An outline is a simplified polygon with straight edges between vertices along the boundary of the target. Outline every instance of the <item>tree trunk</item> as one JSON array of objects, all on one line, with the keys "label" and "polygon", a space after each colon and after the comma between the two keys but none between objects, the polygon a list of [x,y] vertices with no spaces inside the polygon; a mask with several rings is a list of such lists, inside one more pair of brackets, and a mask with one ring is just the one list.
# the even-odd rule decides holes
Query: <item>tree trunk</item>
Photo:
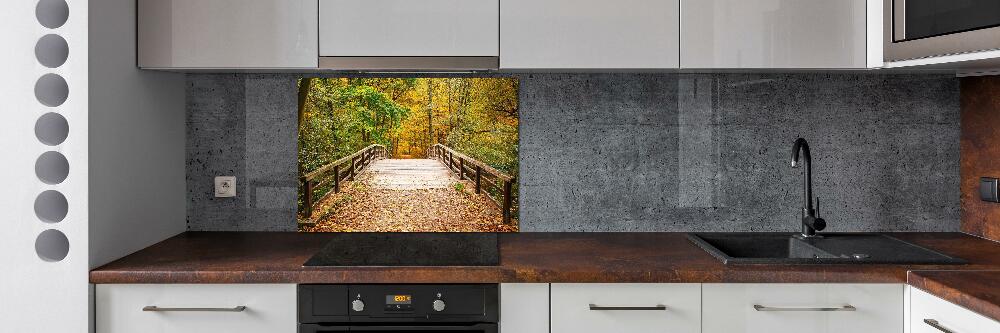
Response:
[{"label": "tree trunk", "polygon": [[300,81],[298,95],[298,127],[300,130],[303,123],[304,114],[310,88],[312,78],[302,78]]},{"label": "tree trunk", "polygon": [[434,144],[433,135],[433,88],[432,83],[433,79],[428,78],[427,80],[428,98],[427,103],[428,139],[428,144],[425,146],[429,147]]},{"label": "tree trunk", "polygon": [[[297,131],[301,131],[304,120],[304,114],[310,88],[312,78],[302,78],[300,81],[298,95],[298,108],[297,115],[298,113],[297,124]],[[300,162],[298,165],[298,173],[300,176],[304,174],[304,171]]]}]

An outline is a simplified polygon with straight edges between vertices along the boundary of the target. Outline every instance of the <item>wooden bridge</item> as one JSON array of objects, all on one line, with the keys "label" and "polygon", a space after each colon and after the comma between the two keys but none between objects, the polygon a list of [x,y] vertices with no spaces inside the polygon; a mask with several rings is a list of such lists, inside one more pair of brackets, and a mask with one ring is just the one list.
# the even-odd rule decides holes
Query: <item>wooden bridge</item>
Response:
[{"label": "wooden bridge", "polygon": [[[394,196],[401,193],[418,202],[442,201],[442,198],[420,198],[421,195],[433,195],[442,193],[455,194],[455,190],[433,192],[438,189],[448,189],[463,181],[474,191],[476,197],[481,197],[501,216],[503,225],[511,225],[513,212],[512,177],[483,163],[442,145],[438,144],[428,148],[428,159],[390,159],[384,145],[371,145],[357,152],[304,175],[301,179],[302,211],[307,218],[313,216],[315,210],[331,196],[336,195],[344,189],[345,184],[351,183],[357,178],[363,182],[365,192]],[[366,207],[365,210],[382,210],[401,205],[398,203],[386,202],[384,207]],[[376,198],[376,200],[391,201],[395,198]],[[462,201],[470,206],[476,204]],[[463,207],[454,207],[459,211]],[[446,201],[451,203],[456,200]]]},{"label": "wooden bridge", "polygon": [[512,194],[512,177],[492,167],[440,144],[436,144],[429,149],[429,157],[437,159],[447,166],[449,170],[457,173],[460,180],[465,179],[474,181],[475,187],[475,193],[480,194],[485,189],[493,189],[501,194],[501,202],[489,195],[486,196],[501,208],[504,222],[508,224],[511,220],[513,199]]}]

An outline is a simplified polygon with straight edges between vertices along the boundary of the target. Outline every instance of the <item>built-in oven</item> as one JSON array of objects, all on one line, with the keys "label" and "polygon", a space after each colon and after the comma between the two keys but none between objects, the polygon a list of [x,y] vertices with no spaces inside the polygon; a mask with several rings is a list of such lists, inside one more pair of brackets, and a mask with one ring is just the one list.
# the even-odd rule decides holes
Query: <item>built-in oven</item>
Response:
[{"label": "built-in oven", "polygon": [[499,303],[497,284],[405,284],[401,285],[377,284],[304,284],[298,286],[298,305],[299,333],[340,332],[357,332],[380,333],[411,332],[485,333],[498,333]]},{"label": "built-in oven", "polygon": [[1000,0],[884,0],[884,53],[886,61],[899,61],[972,52],[1000,49]]}]

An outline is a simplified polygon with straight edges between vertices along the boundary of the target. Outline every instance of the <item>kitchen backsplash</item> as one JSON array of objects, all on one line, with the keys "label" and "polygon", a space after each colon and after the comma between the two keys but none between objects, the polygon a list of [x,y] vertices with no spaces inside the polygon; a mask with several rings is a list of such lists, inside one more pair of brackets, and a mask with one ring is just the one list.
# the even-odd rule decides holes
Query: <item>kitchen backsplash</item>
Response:
[{"label": "kitchen backsplash", "polygon": [[[799,136],[808,139],[812,149],[815,193],[820,199],[820,213],[829,223],[828,231],[959,231],[959,80],[949,75],[900,75],[846,73],[810,74],[520,74],[521,231],[797,231],[802,197],[802,170],[790,168],[791,143]],[[285,74],[192,74],[187,77],[187,152],[188,228],[194,230],[294,231],[297,188],[296,76]],[[213,177],[223,175],[237,176],[237,198],[213,198]]]},{"label": "kitchen backsplash", "polygon": [[1000,76],[983,76],[961,78],[961,128],[961,150],[965,153],[961,154],[961,211],[962,231],[968,233],[1000,242],[1000,204],[981,200],[979,190],[980,177],[1000,178],[1000,166],[996,162],[1000,156],[1000,148],[997,144],[997,134],[1000,130],[1000,115],[997,111],[1000,107]]}]

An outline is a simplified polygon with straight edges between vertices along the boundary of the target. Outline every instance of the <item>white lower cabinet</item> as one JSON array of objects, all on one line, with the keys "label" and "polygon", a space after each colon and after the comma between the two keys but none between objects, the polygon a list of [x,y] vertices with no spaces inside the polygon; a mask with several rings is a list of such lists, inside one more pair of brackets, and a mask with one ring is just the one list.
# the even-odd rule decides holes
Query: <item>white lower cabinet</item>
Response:
[{"label": "white lower cabinet", "polygon": [[703,332],[708,333],[781,333],[785,332],[808,333],[862,332],[903,332],[904,310],[903,298],[906,286],[900,284],[703,284]]},{"label": "white lower cabinet", "polygon": [[[534,284],[501,284],[501,333],[591,333],[622,332],[784,333],[884,332],[897,333],[973,333],[1000,332],[1000,323],[917,289],[900,284],[636,284],[622,283],[600,284],[559,283],[553,284],[538,283]],[[251,333],[295,333],[297,329],[297,300],[295,284],[102,284],[96,286],[96,333],[207,333],[228,332]]]},{"label": "white lower cabinet", "polygon": [[949,302],[913,287],[909,287],[910,314],[909,321],[910,333],[939,333],[943,332],[964,333],[993,333],[1000,332],[1000,323],[957,305]]},{"label": "white lower cabinet", "polygon": [[598,333],[617,332],[626,333],[653,332],[692,333],[701,331],[701,284],[560,284],[551,284],[551,333]]},{"label": "white lower cabinet", "polygon": [[549,283],[504,283],[499,286],[500,294],[500,332],[505,333],[549,333]]},{"label": "white lower cabinet", "polygon": [[296,308],[296,286],[292,284],[129,284],[102,284],[96,286],[96,333],[210,333],[227,332],[252,333],[293,333],[297,331]]}]

